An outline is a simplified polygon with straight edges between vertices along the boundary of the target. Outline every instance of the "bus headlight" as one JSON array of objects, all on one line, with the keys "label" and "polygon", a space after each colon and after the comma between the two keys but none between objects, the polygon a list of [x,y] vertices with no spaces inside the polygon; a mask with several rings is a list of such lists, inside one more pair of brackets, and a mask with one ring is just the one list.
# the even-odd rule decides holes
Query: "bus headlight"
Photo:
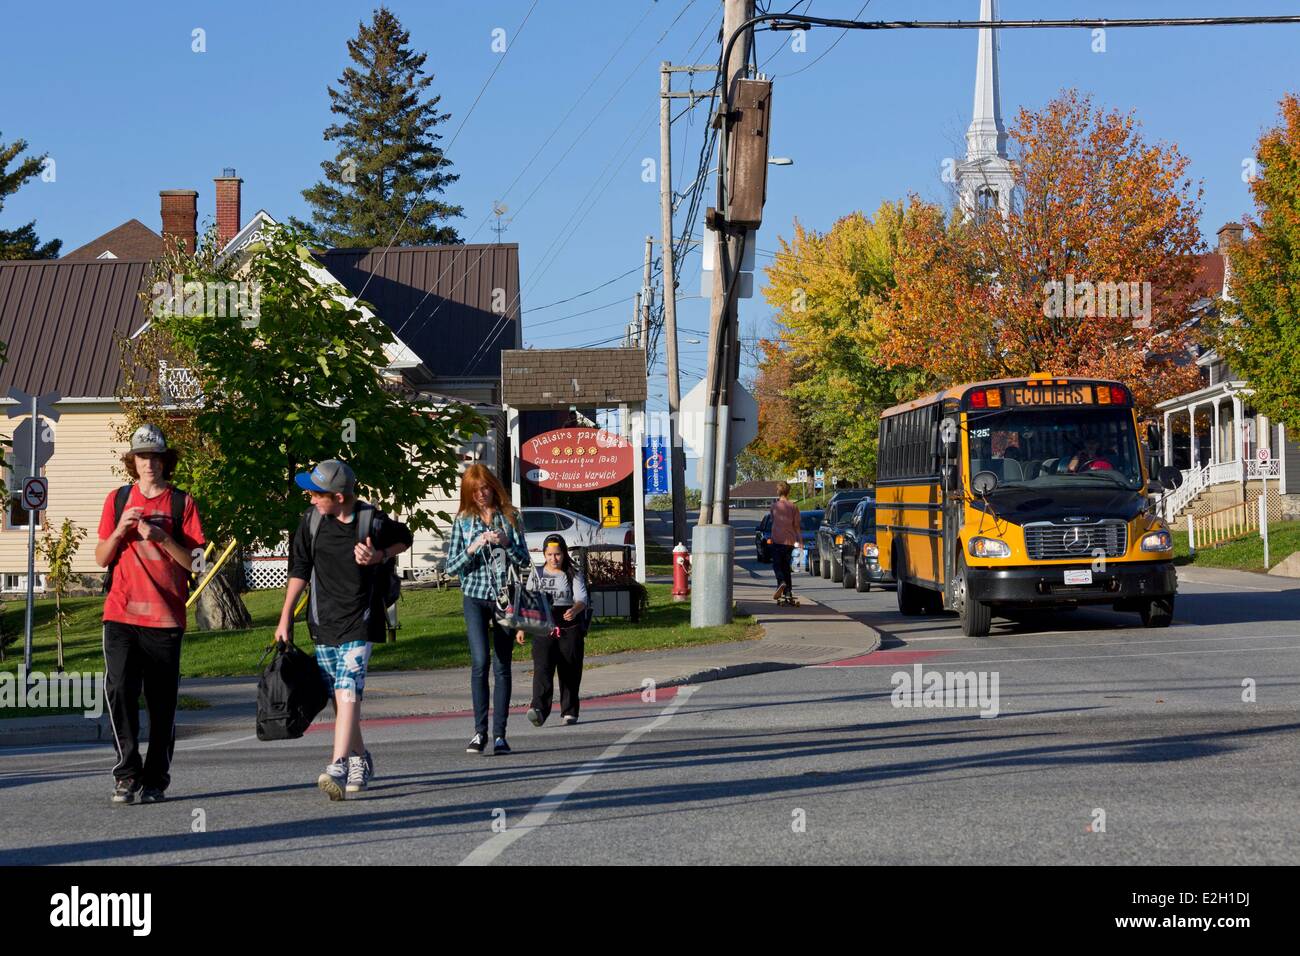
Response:
[{"label": "bus headlight", "polygon": [[972,556],[982,558],[1001,558],[1010,557],[1011,549],[1004,540],[982,537],[976,537],[971,539],[968,550]]},{"label": "bus headlight", "polygon": [[862,546],[862,553],[863,557],[877,558],[879,554],[879,549],[875,544],[865,543]]},{"label": "bus headlight", "polygon": [[1168,551],[1172,549],[1172,539],[1170,533],[1165,529],[1145,534],[1141,543],[1141,550],[1145,552],[1155,552]]}]

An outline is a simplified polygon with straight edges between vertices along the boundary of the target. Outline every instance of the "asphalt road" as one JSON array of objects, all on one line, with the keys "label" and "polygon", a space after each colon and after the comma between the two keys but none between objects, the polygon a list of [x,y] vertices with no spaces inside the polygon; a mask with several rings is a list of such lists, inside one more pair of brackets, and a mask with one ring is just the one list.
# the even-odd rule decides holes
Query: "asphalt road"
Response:
[{"label": "asphalt road", "polygon": [[[422,718],[367,728],[379,775],[363,798],[331,805],[313,784],[328,755],[326,734],[275,744],[226,737],[196,737],[178,746],[170,803],[151,806],[109,806],[111,753],[99,746],[0,751],[0,863],[763,863],[1297,863],[1300,779],[1300,590],[1262,577],[1255,586],[1183,582],[1173,627],[1145,631],[1133,615],[1089,610],[1019,622],[997,620],[989,638],[964,638],[950,616],[903,619],[895,613],[893,591],[860,594],[800,573],[795,586],[883,631],[882,651],[862,660],[662,691],[653,703],[634,698],[586,704],[579,725],[535,727],[512,717],[510,757],[474,756],[461,752],[472,728],[465,717]],[[997,717],[980,717],[980,707],[894,707],[894,677],[917,666],[936,672],[997,676]],[[740,562],[766,578],[771,569],[752,563],[752,535],[741,535]],[[1255,701],[1242,701],[1246,679],[1254,682]]]}]

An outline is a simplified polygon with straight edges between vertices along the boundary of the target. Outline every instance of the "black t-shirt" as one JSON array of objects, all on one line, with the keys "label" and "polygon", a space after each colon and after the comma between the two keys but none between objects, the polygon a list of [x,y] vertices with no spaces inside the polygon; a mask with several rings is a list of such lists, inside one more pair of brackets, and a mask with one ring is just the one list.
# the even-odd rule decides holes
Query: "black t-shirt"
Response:
[{"label": "black t-shirt", "polygon": [[[347,524],[331,516],[322,517],[317,531],[313,556],[309,522],[311,515],[310,509],[303,518],[292,540],[289,577],[305,579],[312,583],[307,609],[307,622],[313,640],[320,644],[336,645],[359,640],[374,641],[384,639],[383,587],[373,585],[383,565],[361,566],[356,563],[354,549],[357,543],[356,510]],[[405,525],[376,510],[370,527],[370,539],[376,550],[400,543],[410,545],[414,539]]]}]

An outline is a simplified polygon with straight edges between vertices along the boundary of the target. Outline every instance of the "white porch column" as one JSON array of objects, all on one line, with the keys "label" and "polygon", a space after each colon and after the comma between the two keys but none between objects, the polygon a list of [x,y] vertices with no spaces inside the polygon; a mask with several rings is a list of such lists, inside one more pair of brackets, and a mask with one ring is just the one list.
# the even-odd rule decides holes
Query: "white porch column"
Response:
[{"label": "white porch column", "polygon": [[645,426],[645,402],[636,404],[631,413],[631,441],[633,452],[633,524],[636,577],[638,582],[644,584],[646,579],[646,537],[644,475],[645,469],[642,455],[644,443]]},{"label": "white porch column", "polygon": [[1194,470],[1201,468],[1199,445],[1197,433],[1197,410],[1200,403],[1194,402],[1188,410],[1189,416],[1189,441],[1190,467]]},{"label": "white porch column", "polygon": [[1210,462],[1217,464],[1223,460],[1223,443],[1219,438],[1219,402],[1217,398],[1214,401],[1214,423],[1210,429]]},{"label": "white porch column", "polygon": [[503,403],[503,410],[505,417],[509,436],[510,454],[510,487],[512,504],[517,508],[522,507],[522,486],[521,461],[520,418],[519,411]]},{"label": "white porch column", "polygon": [[1172,466],[1172,446],[1171,421],[1172,411],[1165,411],[1163,418],[1164,425],[1162,433],[1162,447],[1161,451],[1163,464],[1166,466]]},{"label": "white porch column", "polygon": [[1248,465],[1246,460],[1247,456],[1244,439],[1244,424],[1243,420],[1244,410],[1244,404],[1240,398],[1234,394],[1233,399],[1234,419],[1236,423],[1235,436],[1236,452],[1234,457],[1241,460],[1240,472],[1239,476],[1242,481],[1246,478]]}]

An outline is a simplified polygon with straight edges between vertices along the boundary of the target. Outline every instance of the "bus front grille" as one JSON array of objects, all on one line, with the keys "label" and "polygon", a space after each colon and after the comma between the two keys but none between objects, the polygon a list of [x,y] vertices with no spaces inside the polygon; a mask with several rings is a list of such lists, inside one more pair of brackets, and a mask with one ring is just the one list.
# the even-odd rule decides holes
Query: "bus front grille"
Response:
[{"label": "bus front grille", "polygon": [[1123,556],[1127,550],[1127,526],[1125,522],[1113,519],[1094,523],[1065,525],[1044,522],[1025,525],[1024,532],[1027,552],[1030,560],[1070,560],[1089,561],[1102,556],[1110,558]]}]

